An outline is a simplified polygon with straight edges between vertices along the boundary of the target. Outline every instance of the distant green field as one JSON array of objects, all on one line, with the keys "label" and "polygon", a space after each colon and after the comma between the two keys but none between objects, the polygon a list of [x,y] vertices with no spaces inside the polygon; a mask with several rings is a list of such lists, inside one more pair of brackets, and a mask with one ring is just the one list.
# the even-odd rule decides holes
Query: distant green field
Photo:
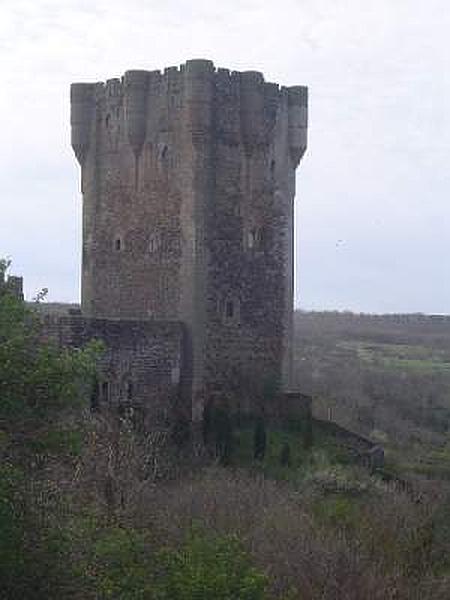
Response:
[{"label": "distant green field", "polygon": [[450,358],[447,352],[440,351],[423,346],[417,345],[389,344],[376,343],[372,342],[368,343],[359,341],[346,340],[338,342],[337,347],[346,351],[353,351],[359,360],[386,368],[405,371],[426,373],[435,372],[448,372],[450,375]]},{"label": "distant green field", "polygon": [[431,479],[442,479],[450,481],[450,441],[440,447],[431,447],[423,445],[411,447],[410,452],[406,455],[402,453],[388,451],[386,455],[386,465],[389,470],[403,475],[410,474],[421,475]]}]

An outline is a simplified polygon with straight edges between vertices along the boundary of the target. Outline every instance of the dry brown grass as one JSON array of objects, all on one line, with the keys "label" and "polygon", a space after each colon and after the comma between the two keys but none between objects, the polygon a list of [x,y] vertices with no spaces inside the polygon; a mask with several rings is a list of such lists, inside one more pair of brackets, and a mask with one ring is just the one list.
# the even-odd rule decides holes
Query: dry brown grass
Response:
[{"label": "dry brown grass", "polygon": [[[194,476],[147,489],[136,508],[136,519],[143,525],[157,527],[163,543],[178,544],[192,526],[220,533],[236,533],[244,543],[256,563],[270,577],[272,597],[281,598],[289,591],[302,600],[321,599],[325,600],[406,599],[414,598],[418,588],[417,581],[427,578],[427,566],[420,550],[421,536],[427,514],[408,497],[391,488],[384,489],[378,498],[368,502],[361,513],[358,525],[350,531],[318,523],[314,516],[314,502],[319,501],[317,495],[241,471],[232,472],[217,468],[206,469]],[[420,592],[420,598],[444,598],[434,585],[431,596],[425,586]]]},{"label": "dry brown grass", "polygon": [[432,494],[415,496],[393,486],[374,481],[362,471],[351,476],[365,481],[366,488],[359,500],[352,502],[350,489],[350,506],[357,506],[343,521],[318,518],[317,508],[334,496],[319,477],[296,487],[264,478],[261,474],[212,466],[182,471],[172,468],[165,452],[166,442],[165,436],[153,434],[137,443],[129,431],[120,432],[100,421],[79,469],[77,483],[81,498],[94,504],[99,515],[107,513],[122,525],[151,531],[156,546],[178,546],[194,527],[220,534],[237,534],[248,550],[255,564],[270,577],[270,598],[305,600],[448,600],[448,579],[432,576],[433,543],[431,526],[435,505]]}]

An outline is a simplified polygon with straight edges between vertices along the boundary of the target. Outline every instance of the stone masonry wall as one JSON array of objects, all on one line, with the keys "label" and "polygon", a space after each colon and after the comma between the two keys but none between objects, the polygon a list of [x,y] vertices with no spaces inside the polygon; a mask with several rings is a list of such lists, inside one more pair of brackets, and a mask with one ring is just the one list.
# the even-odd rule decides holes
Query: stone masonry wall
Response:
[{"label": "stone masonry wall", "polygon": [[282,87],[265,81],[261,73],[219,70],[208,60],[192,60],[181,66],[160,71],[128,71],[122,78],[94,84],[73,84],[71,91],[72,145],[82,168],[83,228],[82,308],[84,316],[97,318],[174,320],[183,322],[186,329],[183,357],[183,387],[192,404],[192,419],[200,420],[205,401],[224,402],[245,410],[247,403],[276,381],[286,389],[290,386],[293,294],[293,204],[295,192],[295,171],[306,148],[307,108],[307,89],[303,87]]},{"label": "stone masonry wall", "polygon": [[96,319],[85,319],[81,315],[71,314],[66,316],[43,314],[44,330],[47,339],[54,339],[60,346],[83,347],[89,340],[96,339],[104,341],[105,351],[101,357],[99,368],[99,403],[115,407],[130,407],[140,410],[150,424],[168,423],[184,409],[180,404],[180,377],[182,366],[183,326],[176,322],[148,322]]},{"label": "stone masonry wall", "polygon": [[302,88],[287,89],[265,82],[261,74],[253,72],[239,74],[239,78],[219,69],[218,76],[219,91],[216,95],[216,120],[213,147],[215,169],[214,202],[208,208],[208,246],[209,252],[207,342],[207,398],[223,397],[223,389],[228,390],[228,401],[241,410],[249,411],[256,398],[263,396],[276,386],[289,387],[293,293],[292,246],[294,183],[294,172],[306,145],[306,138],[301,138],[294,152],[289,132],[289,109],[294,97],[299,106],[306,110],[306,90]]}]

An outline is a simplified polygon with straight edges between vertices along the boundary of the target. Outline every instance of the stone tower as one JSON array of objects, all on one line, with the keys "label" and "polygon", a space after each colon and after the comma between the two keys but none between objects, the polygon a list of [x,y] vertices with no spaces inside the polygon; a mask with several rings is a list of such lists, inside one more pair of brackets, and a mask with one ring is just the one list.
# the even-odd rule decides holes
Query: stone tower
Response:
[{"label": "stone tower", "polygon": [[293,211],[296,169],[306,149],[307,117],[307,87],[282,87],[265,81],[260,72],[234,72],[217,68],[208,60],[190,60],[180,67],[156,71],[129,71],[120,79],[112,79],[104,83],[75,83],[71,89],[72,146],[82,169],[83,219],[82,303],[84,317],[101,319],[179,321],[184,324],[185,336],[182,371],[183,392],[192,400],[193,420],[200,418],[205,400],[228,402],[245,411],[247,399],[262,393],[263,385],[282,381],[285,388],[290,385],[293,296]]}]

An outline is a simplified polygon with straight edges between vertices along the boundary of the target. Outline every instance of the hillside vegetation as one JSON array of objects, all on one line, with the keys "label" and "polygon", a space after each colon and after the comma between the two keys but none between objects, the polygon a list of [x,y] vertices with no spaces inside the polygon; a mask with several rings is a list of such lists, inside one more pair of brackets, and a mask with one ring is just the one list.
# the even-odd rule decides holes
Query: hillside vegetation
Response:
[{"label": "hillside vegetation", "polygon": [[[234,422],[225,412],[210,420],[210,431],[203,432],[206,445],[175,436],[171,427],[145,432],[134,429],[133,423],[111,412],[93,412],[89,407],[95,380],[96,361],[103,349],[97,343],[83,350],[64,351],[42,342],[34,311],[9,295],[0,293],[0,596],[1,600],[317,600],[447,600],[450,581],[450,496],[444,480],[415,480],[408,486],[353,464],[326,436],[301,424],[276,427],[262,421]],[[428,429],[440,441],[446,434]]]},{"label": "hillside vegetation", "polygon": [[349,313],[310,313],[298,311],[295,316],[295,369],[297,382],[303,391],[314,396],[315,414],[323,418],[330,418],[345,426],[381,442],[386,448],[390,457],[402,470],[439,479],[450,478],[450,318],[419,315],[388,315],[384,316],[356,315]]}]

